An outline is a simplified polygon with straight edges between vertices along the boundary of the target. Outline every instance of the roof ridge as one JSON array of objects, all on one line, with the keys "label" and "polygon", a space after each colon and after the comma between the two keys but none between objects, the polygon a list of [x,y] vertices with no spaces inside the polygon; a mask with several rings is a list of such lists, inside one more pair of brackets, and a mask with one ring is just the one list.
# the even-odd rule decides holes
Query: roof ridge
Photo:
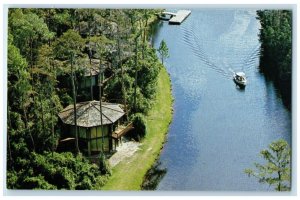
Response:
[{"label": "roof ridge", "polygon": [[[80,116],[78,112],[76,117],[76,121],[78,121],[79,118],[82,117],[84,113],[86,113],[87,111],[90,107],[85,108],[85,110],[83,112],[82,111]],[[75,119],[72,120],[75,122]],[[88,112],[88,115],[89,115],[89,112]],[[81,107],[83,106],[83,105]],[[76,109],[78,109],[76,108]],[[76,106],[77,107],[77,106]],[[74,111],[73,111],[74,112]],[[74,115],[73,115],[74,116]]]},{"label": "roof ridge", "polygon": [[[94,104],[93,106],[99,111],[100,115],[101,115],[101,114],[105,117],[110,121],[113,123],[113,121],[102,112],[103,113],[100,113],[100,109],[98,109]],[[102,107],[103,107],[103,106],[102,105]],[[102,125],[102,124],[101,123],[101,125]]]},{"label": "roof ridge", "polygon": [[101,106],[111,110],[113,110],[117,112],[123,113],[123,112],[109,107],[103,106]]}]

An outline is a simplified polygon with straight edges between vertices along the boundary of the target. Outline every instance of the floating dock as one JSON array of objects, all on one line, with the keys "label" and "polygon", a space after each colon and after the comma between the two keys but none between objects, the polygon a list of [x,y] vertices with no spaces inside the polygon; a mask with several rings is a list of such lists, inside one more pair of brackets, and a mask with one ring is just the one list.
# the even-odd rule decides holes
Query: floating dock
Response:
[{"label": "floating dock", "polygon": [[181,24],[191,13],[191,11],[189,10],[180,10],[170,18],[169,23],[170,24]]}]

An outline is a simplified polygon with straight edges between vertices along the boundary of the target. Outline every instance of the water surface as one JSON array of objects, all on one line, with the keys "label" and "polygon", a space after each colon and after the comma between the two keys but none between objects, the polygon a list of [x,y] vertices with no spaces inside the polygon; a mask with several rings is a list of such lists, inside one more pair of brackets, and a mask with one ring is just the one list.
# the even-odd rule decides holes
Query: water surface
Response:
[{"label": "water surface", "polygon": [[[269,186],[258,183],[256,179],[250,178],[243,172],[245,168],[253,167],[253,163],[262,161],[259,157],[259,152],[268,146],[271,142],[280,138],[286,139],[290,144],[291,132],[291,114],[284,106],[272,82],[268,81],[258,70],[260,46],[258,36],[260,25],[257,19],[255,10],[223,9],[195,9],[181,26],[172,26],[164,21],[156,34],[154,40],[154,45],[157,49],[162,38],[168,45],[170,55],[165,64],[171,77],[174,99],[174,115],[169,131],[166,143],[160,157],[161,168],[166,168],[167,172],[157,187],[158,190],[237,191],[257,191],[273,190]],[[244,91],[235,86],[230,69],[237,71],[244,71],[248,79],[248,84]]]}]

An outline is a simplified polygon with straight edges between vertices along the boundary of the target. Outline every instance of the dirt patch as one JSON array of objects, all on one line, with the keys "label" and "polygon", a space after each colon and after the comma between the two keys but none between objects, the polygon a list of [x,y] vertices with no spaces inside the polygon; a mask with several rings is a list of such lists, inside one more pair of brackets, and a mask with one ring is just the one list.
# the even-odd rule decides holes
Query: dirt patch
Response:
[{"label": "dirt patch", "polygon": [[122,141],[122,143],[116,148],[117,152],[112,156],[110,157],[108,161],[111,167],[113,167],[117,165],[120,162],[126,158],[131,157],[138,149],[139,151],[139,145],[140,147],[141,143],[133,141]]}]

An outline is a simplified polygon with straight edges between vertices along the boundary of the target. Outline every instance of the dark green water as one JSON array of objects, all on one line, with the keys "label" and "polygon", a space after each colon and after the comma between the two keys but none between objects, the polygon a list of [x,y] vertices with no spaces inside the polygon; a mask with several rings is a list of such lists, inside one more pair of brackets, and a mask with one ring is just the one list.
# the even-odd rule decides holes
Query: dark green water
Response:
[{"label": "dark green water", "polygon": [[[192,9],[192,14],[179,26],[170,26],[167,22],[163,22],[159,28],[153,40],[154,46],[158,48],[160,41],[164,38],[169,48],[170,57],[166,61],[166,66],[171,77],[174,99],[174,114],[166,142],[159,160],[161,169],[167,170],[157,186],[157,190],[237,191],[257,191],[274,190],[268,186],[258,183],[256,179],[250,178],[242,172],[246,168],[253,167],[253,163],[262,161],[259,156],[259,152],[268,146],[271,142],[280,138],[286,139],[290,144],[291,136],[291,114],[284,106],[272,82],[268,81],[258,70],[260,45],[258,38],[260,25],[257,19],[255,10],[219,9]],[[229,68],[238,71],[244,71],[248,78],[248,84],[244,91],[236,88]]]}]

